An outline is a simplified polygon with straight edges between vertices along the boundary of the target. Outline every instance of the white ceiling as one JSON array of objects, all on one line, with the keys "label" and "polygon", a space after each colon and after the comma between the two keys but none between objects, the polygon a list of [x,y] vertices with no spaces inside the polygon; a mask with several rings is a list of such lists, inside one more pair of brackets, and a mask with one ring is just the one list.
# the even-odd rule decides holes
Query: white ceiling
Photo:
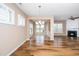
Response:
[{"label": "white ceiling", "polygon": [[39,16],[39,10],[38,6],[41,5],[42,7],[40,9],[40,16],[52,16],[50,17],[54,16],[56,18],[54,19],[60,20],[64,19],[65,20],[69,18],[71,16],[79,16],[79,4],[77,3],[23,3],[20,5],[21,4],[17,4],[21,10],[22,9],[25,13],[26,15],[31,16]]}]

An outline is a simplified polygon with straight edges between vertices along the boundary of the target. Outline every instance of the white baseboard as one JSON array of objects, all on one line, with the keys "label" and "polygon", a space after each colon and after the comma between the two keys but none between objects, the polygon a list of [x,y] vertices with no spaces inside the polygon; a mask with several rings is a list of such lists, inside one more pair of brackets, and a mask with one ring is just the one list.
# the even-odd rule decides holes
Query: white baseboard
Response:
[{"label": "white baseboard", "polygon": [[23,43],[29,40],[26,40],[24,41],[14,49],[8,54],[5,56],[9,56],[15,51],[23,44],[25,44]]}]

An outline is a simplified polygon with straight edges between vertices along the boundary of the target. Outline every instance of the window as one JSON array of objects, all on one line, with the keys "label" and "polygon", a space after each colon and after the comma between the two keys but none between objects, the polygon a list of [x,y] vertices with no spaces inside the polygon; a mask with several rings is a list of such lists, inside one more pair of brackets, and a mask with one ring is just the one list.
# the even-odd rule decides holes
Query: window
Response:
[{"label": "window", "polygon": [[0,23],[10,24],[14,24],[14,11],[6,6],[5,4],[0,4]]},{"label": "window", "polygon": [[31,37],[33,34],[33,24],[31,22],[29,28],[30,28],[29,32],[30,31],[29,33]]},{"label": "window", "polygon": [[37,33],[41,33],[44,32],[44,21],[39,21],[37,22],[36,23],[36,31]]},{"label": "window", "polygon": [[54,24],[54,33],[63,33],[63,24],[61,23],[58,23]]},{"label": "window", "polygon": [[25,18],[23,16],[19,15],[18,16],[18,25],[21,26],[25,26]]}]

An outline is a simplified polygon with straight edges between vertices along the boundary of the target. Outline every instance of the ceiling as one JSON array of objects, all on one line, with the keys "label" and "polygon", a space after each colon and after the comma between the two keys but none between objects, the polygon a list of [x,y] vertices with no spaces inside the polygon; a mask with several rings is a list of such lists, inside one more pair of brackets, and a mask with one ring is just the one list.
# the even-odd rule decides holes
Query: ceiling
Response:
[{"label": "ceiling", "polygon": [[[79,3],[19,3],[21,4],[17,4],[20,9],[24,11],[24,13],[28,16],[39,16],[39,12],[40,12],[40,16],[50,16],[50,17],[54,16],[56,20],[65,20],[69,18],[71,16],[79,16]],[[38,6],[41,5],[41,7],[39,10]]]}]

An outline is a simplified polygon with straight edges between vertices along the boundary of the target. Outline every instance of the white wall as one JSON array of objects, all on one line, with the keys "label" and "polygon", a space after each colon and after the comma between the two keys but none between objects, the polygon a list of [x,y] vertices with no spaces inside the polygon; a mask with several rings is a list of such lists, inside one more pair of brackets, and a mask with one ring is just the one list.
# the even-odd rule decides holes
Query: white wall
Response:
[{"label": "white wall", "polygon": [[[76,30],[77,31],[77,35],[79,38],[79,19],[74,19],[76,20],[67,20],[66,23],[66,31],[71,30]],[[67,33],[66,32],[66,34],[67,34]]]},{"label": "white wall", "polygon": [[14,10],[15,12],[15,16],[16,14],[15,19],[15,25],[1,24],[0,22],[0,55],[8,55],[9,54],[21,44],[26,40],[26,36],[25,33],[26,35],[25,28],[26,27],[23,27],[17,26],[17,14],[20,14],[24,16],[25,15],[18,7],[17,8],[15,4],[5,4]]},{"label": "white wall", "polygon": [[7,55],[8,54],[13,50],[25,40],[24,29],[24,28],[13,25],[0,24],[0,55]]}]

